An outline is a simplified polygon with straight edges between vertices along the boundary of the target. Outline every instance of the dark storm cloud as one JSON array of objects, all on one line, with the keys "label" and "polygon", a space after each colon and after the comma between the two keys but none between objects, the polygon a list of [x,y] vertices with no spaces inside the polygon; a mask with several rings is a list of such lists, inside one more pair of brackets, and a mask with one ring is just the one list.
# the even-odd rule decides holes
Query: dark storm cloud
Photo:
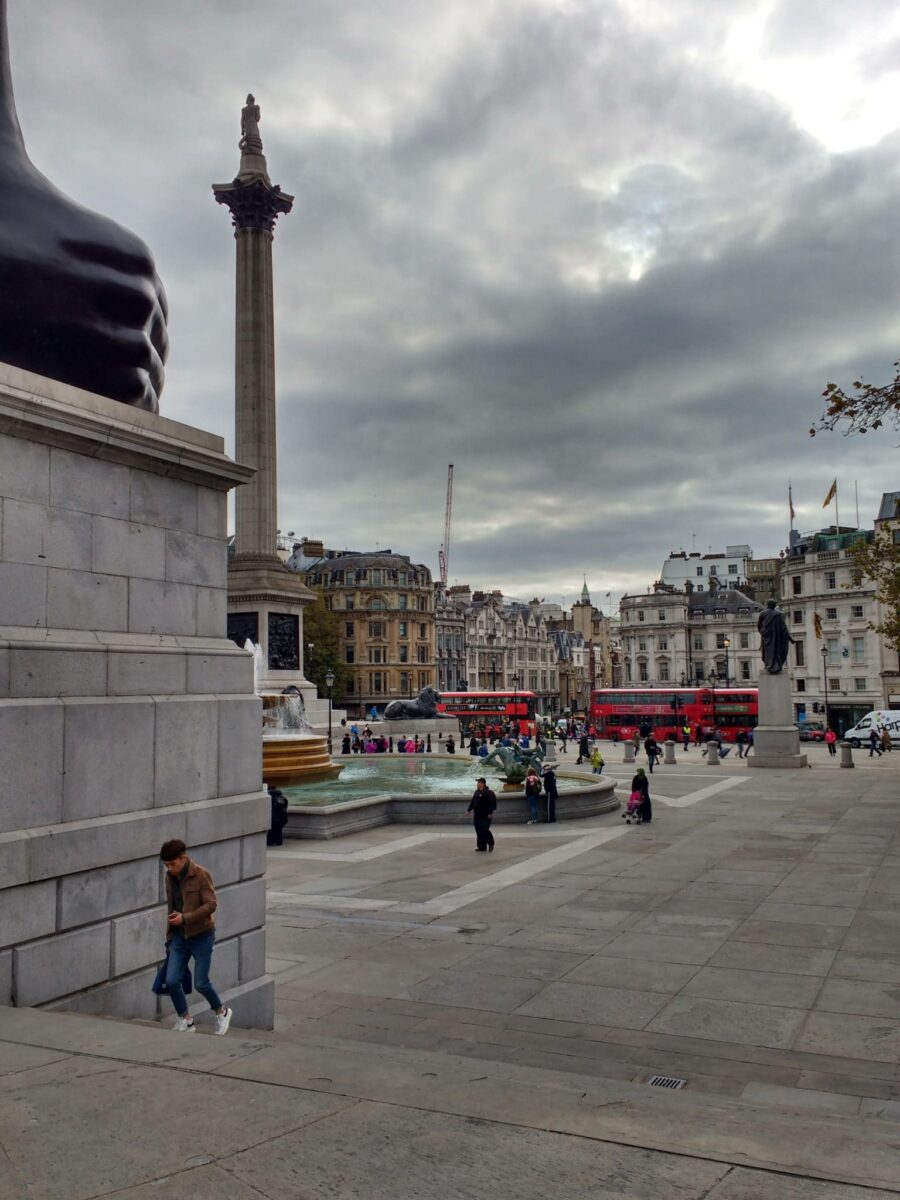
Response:
[{"label": "dark storm cloud", "polygon": [[[749,541],[760,555],[785,544],[788,477],[804,527],[819,524],[825,490],[840,475],[844,518],[858,477],[863,521],[870,521],[879,493],[896,486],[895,452],[888,437],[861,443],[806,434],[826,379],[884,378],[896,353],[898,139],[836,156],[796,123],[777,98],[727,78],[720,53],[732,19],[758,8],[748,0],[710,16],[709,5],[662,7],[656,22],[625,3],[381,3],[153,4],[43,0],[39,24],[33,6],[11,0],[14,68],[23,126],[37,164],[72,195],[132,226],[153,245],[171,300],[173,350],[163,408],[168,415],[229,434],[232,403],[233,246],[227,212],[215,207],[208,187],[236,170],[238,111],[247,89],[258,94],[271,177],[297,196],[294,213],[280,222],[275,241],[282,526],[341,547],[392,546],[436,567],[448,461],[456,470],[451,576],[525,596],[574,594],[585,570],[596,596],[651,582],[668,550]],[[878,55],[879,0],[855,9],[782,0],[765,23],[764,44],[772,55],[808,54],[858,36],[861,54]]]}]

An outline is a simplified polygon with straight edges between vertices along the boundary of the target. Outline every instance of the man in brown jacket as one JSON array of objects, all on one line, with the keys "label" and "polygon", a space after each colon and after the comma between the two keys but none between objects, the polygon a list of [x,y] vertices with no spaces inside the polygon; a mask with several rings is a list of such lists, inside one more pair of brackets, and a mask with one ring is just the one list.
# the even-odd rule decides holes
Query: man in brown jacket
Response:
[{"label": "man in brown jacket", "polygon": [[211,875],[187,856],[185,843],[179,839],[171,839],[161,846],[160,857],[166,869],[167,929],[168,964],[166,975],[166,986],[178,1016],[174,1029],[179,1032],[193,1032],[195,1028],[182,986],[182,975],[189,961],[193,956],[195,984],[215,1015],[217,1035],[227,1034],[232,1017],[232,1009],[223,1005],[209,978],[209,971],[215,937],[213,915],[218,904]]}]

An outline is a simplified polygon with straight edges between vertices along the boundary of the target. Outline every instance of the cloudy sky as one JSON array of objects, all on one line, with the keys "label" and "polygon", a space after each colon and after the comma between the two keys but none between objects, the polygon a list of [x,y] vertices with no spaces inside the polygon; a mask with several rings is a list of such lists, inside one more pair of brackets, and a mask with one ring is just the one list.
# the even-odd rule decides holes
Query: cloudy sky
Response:
[{"label": "cloudy sky", "polygon": [[171,354],[162,412],[231,437],[233,418],[233,247],[228,213],[214,204],[209,187],[237,170],[240,107],[248,90],[256,93],[271,176],[297,199],[275,236],[281,526],[340,548],[394,547],[438,569],[447,463],[456,464],[450,580],[571,602],[586,573],[595,601],[650,584],[669,550],[747,541],[761,557],[785,545],[789,477],[802,530],[821,527],[825,492],[837,474],[843,523],[855,523],[854,481],[858,481],[861,524],[870,524],[881,492],[900,486],[895,435],[808,437],[826,380],[887,379],[900,350],[900,8],[887,0],[352,0],[10,0],[11,48],[20,119],[32,159],[65,192],[141,233],[153,250],[170,299]]}]

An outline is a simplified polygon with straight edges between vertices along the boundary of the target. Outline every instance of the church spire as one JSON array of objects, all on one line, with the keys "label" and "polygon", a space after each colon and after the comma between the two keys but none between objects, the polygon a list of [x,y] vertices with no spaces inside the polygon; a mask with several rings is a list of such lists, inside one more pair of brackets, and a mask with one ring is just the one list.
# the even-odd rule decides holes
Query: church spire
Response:
[{"label": "church spire", "polygon": [[585,604],[591,604],[590,595],[585,574],[584,582],[581,594],[581,602]]}]

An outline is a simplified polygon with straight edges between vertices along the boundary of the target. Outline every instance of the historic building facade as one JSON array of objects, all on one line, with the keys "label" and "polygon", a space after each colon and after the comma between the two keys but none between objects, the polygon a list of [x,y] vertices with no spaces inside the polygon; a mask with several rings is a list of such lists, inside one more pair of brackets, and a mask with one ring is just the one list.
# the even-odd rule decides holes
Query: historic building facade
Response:
[{"label": "historic building facade", "polygon": [[678,591],[658,583],[650,594],[623,597],[620,607],[619,639],[621,643],[622,673],[620,687],[639,683],[655,686],[687,686],[712,680],[721,685],[756,684],[760,668],[759,641],[756,625],[762,606],[742,592],[727,588],[718,588],[714,582],[712,591],[696,592],[688,583],[688,590]]},{"label": "historic building facade", "polygon": [[435,617],[436,677],[438,690],[451,692],[467,690],[466,625],[466,605],[438,585],[435,589]]},{"label": "historic building facade", "polygon": [[307,586],[324,593],[326,604],[339,619],[339,652],[349,681],[345,693],[334,702],[362,715],[374,707],[380,712],[392,699],[412,697],[427,685],[435,686],[435,606],[433,581],[429,568],[391,550],[365,552],[325,550],[321,558],[313,561],[292,557],[288,565],[298,564]]}]

